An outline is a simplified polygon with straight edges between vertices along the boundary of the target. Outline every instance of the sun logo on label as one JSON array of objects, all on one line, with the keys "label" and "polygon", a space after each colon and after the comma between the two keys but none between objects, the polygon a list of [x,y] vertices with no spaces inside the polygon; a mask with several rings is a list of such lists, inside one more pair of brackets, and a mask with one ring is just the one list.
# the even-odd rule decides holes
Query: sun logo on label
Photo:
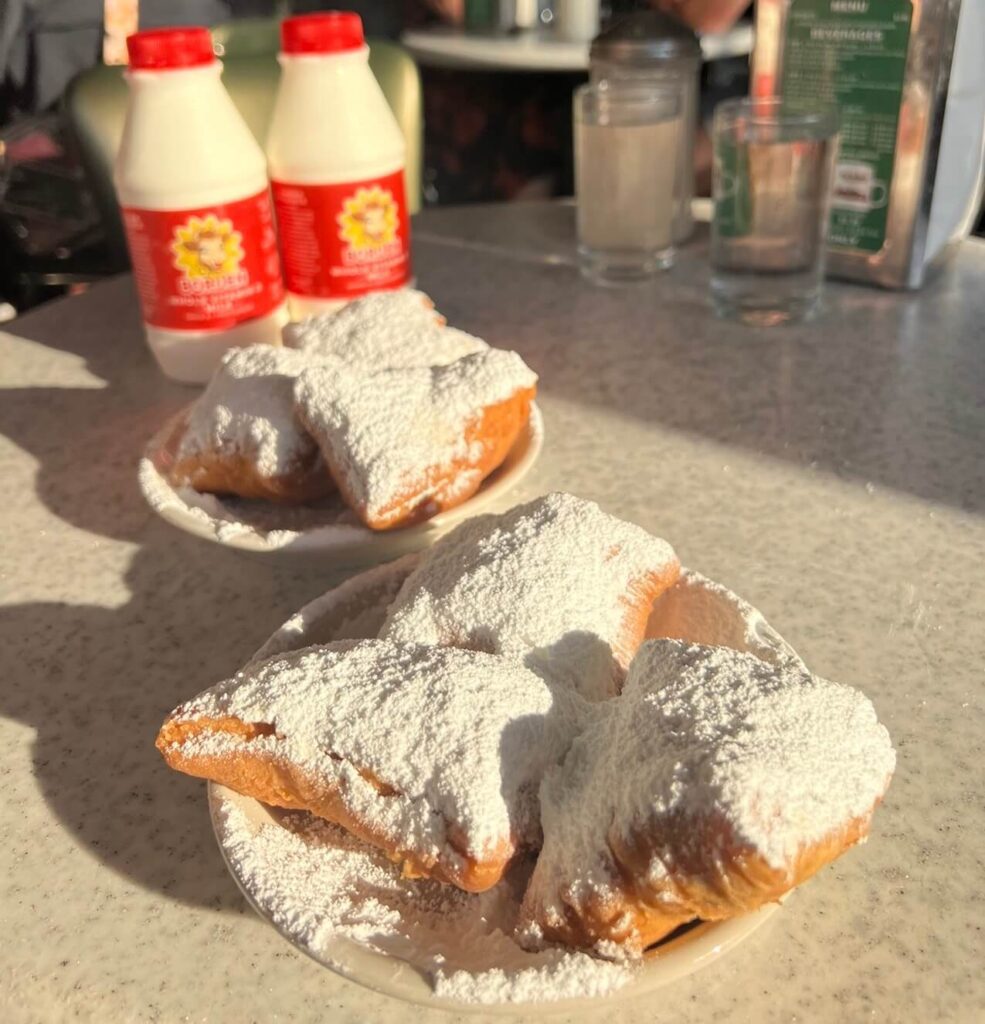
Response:
[{"label": "sun logo on label", "polygon": [[233,229],[232,221],[218,218],[212,213],[202,218],[193,215],[184,225],[175,226],[171,251],[174,256],[174,266],[183,272],[187,278],[219,278],[236,272],[244,255],[241,245],[242,235]]},{"label": "sun logo on label", "polygon": [[339,238],[348,243],[352,249],[361,250],[378,248],[393,242],[397,234],[399,222],[397,204],[391,192],[378,186],[359,188],[353,196],[344,200],[342,212],[338,216]]}]

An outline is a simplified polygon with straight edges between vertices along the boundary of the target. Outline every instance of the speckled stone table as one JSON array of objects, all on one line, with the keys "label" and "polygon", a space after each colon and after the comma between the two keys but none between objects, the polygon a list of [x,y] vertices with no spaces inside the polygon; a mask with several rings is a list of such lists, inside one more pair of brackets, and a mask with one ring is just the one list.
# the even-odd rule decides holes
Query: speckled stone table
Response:
[{"label": "speckled stone table", "polygon": [[[949,269],[917,296],[831,286],[826,314],[811,326],[762,333],[715,321],[705,307],[706,257],[700,238],[660,280],[635,290],[596,290],[582,283],[573,267],[572,211],[561,205],[428,212],[417,224],[416,264],[420,282],[455,323],[520,352],[540,373],[548,445],[516,499],[559,488],[573,490],[672,539],[686,563],[724,582],[759,606],[819,673],[858,684],[872,697],[899,750],[899,769],[870,841],[821,873],[734,954],[640,1003],[588,1008],[578,1021],[714,1022],[979,1021],[985,1019],[985,801],[982,797],[985,675],[985,244],[966,243]],[[441,1024],[454,1016],[403,1005],[344,981],[293,950],[250,911],[225,871],[211,834],[202,784],[167,772],[152,746],[155,729],[174,703],[235,669],[283,618],[338,579],[331,567],[269,564],[184,536],[149,514],[136,488],[135,465],[144,440],[191,392],[163,381],[143,348],[132,284],[123,278],[17,319],[0,338],[0,538],[0,778],[0,1020],[5,1022],[246,1021]]]}]

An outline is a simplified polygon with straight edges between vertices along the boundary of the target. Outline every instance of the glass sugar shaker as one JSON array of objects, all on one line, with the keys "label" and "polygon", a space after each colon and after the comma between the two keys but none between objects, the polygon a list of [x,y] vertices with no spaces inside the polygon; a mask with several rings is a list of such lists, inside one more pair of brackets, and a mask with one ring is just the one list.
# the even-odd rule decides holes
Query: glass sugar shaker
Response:
[{"label": "glass sugar shaker", "polygon": [[606,83],[616,88],[620,84],[635,85],[676,83],[680,89],[681,130],[677,154],[678,161],[673,239],[675,246],[682,243],[694,232],[691,212],[695,134],[698,115],[699,79],[702,56],[700,43],[692,30],[675,18],[655,10],[640,10],[613,21],[591,44],[589,73],[592,84]]}]

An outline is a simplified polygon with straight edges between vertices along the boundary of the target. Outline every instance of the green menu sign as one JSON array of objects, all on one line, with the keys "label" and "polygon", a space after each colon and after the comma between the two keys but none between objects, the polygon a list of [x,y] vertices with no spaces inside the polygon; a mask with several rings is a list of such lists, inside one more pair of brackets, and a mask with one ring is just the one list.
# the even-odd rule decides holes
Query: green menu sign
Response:
[{"label": "green menu sign", "polygon": [[841,116],[841,143],[833,190],[829,237],[830,244],[873,252],[880,250],[885,240],[889,192],[895,158],[896,140],[912,14],[911,0],[791,0],[784,37],[780,94],[792,105],[829,102],[838,106]]},{"label": "green menu sign", "polygon": [[736,237],[748,234],[752,230],[754,212],[750,179],[748,146],[737,144],[731,136],[727,134],[716,143],[716,172],[714,227],[720,237]]}]

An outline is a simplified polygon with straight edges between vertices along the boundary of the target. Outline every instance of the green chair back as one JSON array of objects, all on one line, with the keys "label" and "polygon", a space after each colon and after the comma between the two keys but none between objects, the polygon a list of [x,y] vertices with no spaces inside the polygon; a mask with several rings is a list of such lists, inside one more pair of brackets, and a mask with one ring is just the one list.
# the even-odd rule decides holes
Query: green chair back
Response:
[{"label": "green chair back", "polygon": [[[125,238],[112,180],[113,165],[122,134],[127,102],[127,89],[121,67],[96,66],[81,73],[71,83],[64,98],[64,112],[104,222],[114,261],[121,269],[128,265]],[[223,47],[223,83],[259,144],[264,144],[272,113],[279,77],[276,22],[259,21],[241,32],[236,22],[213,31],[217,49]],[[388,41],[370,41],[370,65],[405,137],[407,153],[406,176],[409,209],[413,213],[420,209],[423,153],[423,120],[420,78],[416,64],[403,48]]]},{"label": "green chair back", "polygon": [[213,27],[211,31],[215,52],[220,58],[277,54],[280,44],[280,28],[278,20],[270,18],[236,18]]}]

